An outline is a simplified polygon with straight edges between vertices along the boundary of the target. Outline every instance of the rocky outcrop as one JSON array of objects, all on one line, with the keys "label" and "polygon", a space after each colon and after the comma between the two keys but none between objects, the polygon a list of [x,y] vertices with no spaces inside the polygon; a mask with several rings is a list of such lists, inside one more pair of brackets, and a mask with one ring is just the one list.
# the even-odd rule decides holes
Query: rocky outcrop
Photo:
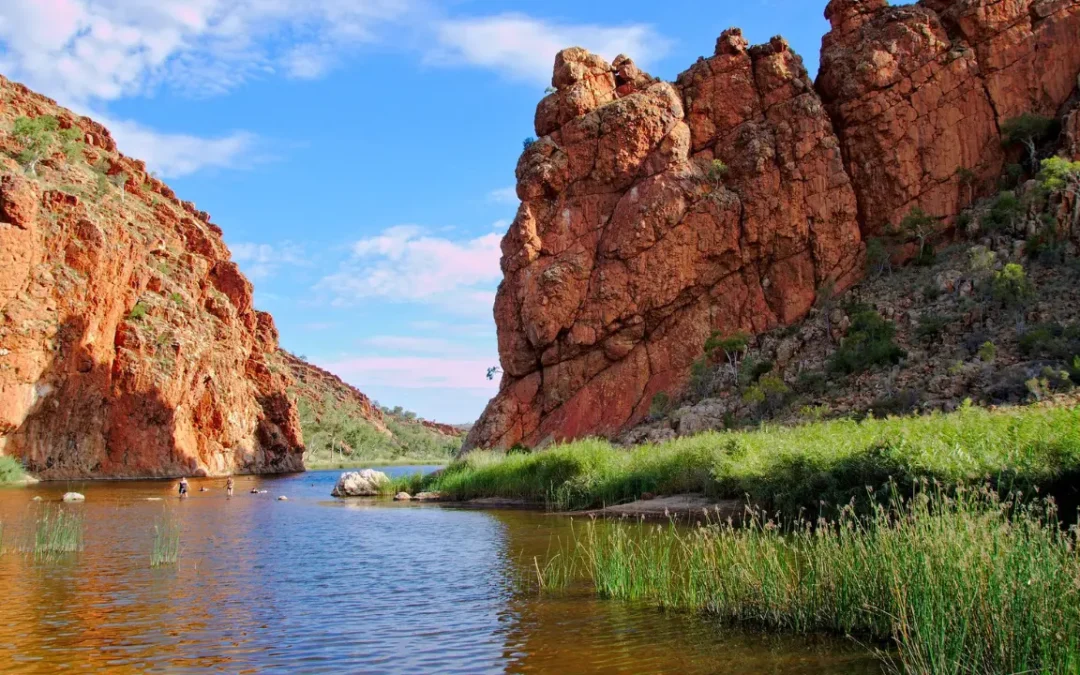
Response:
[{"label": "rocky outcrop", "polygon": [[466,440],[466,448],[528,445],[591,434],[612,434],[644,417],[654,394],[678,387],[711,331],[761,331],[797,320],[811,308],[818,288],[828,283],[841,290],[855,281],[862,251],[854,192],[844,170],[837,137],[799,58],[781,38],[751,49],[736,29],[722,35],[714,57],[699,62],[673,84],[654,81],[621,56],[617,68],[579,48],[562,52],[555,63],[554,92],[538,107],[536,127],[542,138],[526,150],[517,168],[520,210],[503,243],[504,280],[494,306],[504,375],[501,390]]},{"label": "rocky outcrop", "polygon": [[[296,407],[286,393],[292,377],[268,361],[277,350],[277,333],[271,316],[253,310],[252,286],[231,260],[219,228],[190,202],[181,202],[139,162],[120,155],[106,129],[88,119],[78,117],[23,87],[0,78],[0,291],[0,453],[19,457],[31,472],[46,479],[288,472],[302,470],[302,441]],[[17,117],[53,116],[74,140],[66,147],[53,143],[32,174],[15,161],[25,143],[8,132]]]},{"label": "rocky outcrop", "polygon": [[799,321],[811,308],[820,291],[841,292],[862,276],[863,239],[880,234],[918,205],[947,226],[960,210],[991,188],[1009,158],[1000,141],[999,124],[1025,111],[1054,116],[1075,89],[1080,62],[1080,0],[928,0],[913,6],[889,7],[886,0],[832,0],[825,11],[833,29],[823,40],[821,71],[815,87],[799,59],[781,38],[750,48],[735,28],[722,34],[713,57],[701,60],[672,83],[658,82],[621,56],[612,64],[577,47],[556,57],[552,94],[539,103],[536,116],[537,142],[527,148],[516,169],[521,207],[503,242],[503,281],[494,304],[503,376],[500,391],[468,436],[464,448],[539,445],[555,440],[617,433],[644,418],[654,394],[680,390],[709,333],[760,332]]},{"label": "rocky outcrop", "polygon": [[847,166],[858,195],[864,234],[879,234],[890,224],[896,224],[916,206],[947,223],[977,196],[991,190],[1007,159],[998,129],[1002,122],[1026,112],[1054,116],[1076,88],[1080,61],[1080,3],[1073,0],[926,0],[915,5],[890,7],[886,0],[832,0],[825,10],[833,29],[824,39],[817,87],[830,112],[842,142]]}]

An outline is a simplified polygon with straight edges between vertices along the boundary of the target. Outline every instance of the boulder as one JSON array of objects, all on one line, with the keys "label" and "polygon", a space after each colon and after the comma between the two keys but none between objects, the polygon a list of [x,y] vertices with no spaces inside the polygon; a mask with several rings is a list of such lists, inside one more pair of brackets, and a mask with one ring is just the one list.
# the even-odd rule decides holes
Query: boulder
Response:
[{"label": "boulder", "polygon": [[406,492],[398,492],[394,497],[394,501],[408,501],[412,500],[412,496]]},{"label": "boulder", "polygon": [[75,492],[69,492],[64,494],[62,498],[64,502],[81,502],[85,501],[85,495]]},{"label": "boulder", "polygon": [[335,487],[332,492],[332,496],[339,497],[363,497],[378,496],[380,492],[380,487],[390,482],[389,477],[384,473],[368,469],[357,472],[347,472],[340,476]]}]

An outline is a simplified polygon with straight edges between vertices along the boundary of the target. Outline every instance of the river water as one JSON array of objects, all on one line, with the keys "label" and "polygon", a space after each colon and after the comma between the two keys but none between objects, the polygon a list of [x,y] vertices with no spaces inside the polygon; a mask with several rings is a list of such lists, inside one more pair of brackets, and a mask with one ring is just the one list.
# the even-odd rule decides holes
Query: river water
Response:
[{"label": "river water", "polygon": [[[425,505],[335,500],[329,496],[339,470],[279,478],[240,477],[234,498],[226,499],[223,480],[193,480],[190,499],[176,499],[174,483],[145,481],[54,484],[0,490],[0,520],[6,552],[0,555],[0,672],[50,673],[71,668],[83,672],[142,673],[596,673],[880,674],[881,667],[854,644],[817,638],[788,638],[734,630],[701,617],[595,599],[584,592],[543,597],[514,580],[531,573],[534,557],[547,555],[556,540],[569,536],[570,519],[524,511],[481,511]],[[32,497],[55,501],[72,488],[86,495],[86,503],[63,506],[84,513],[84,551],[58,561],[40,562],[15,550],[43,506]],[[153,526],[167,509],[181,524],[181,557],[175,566],[152,568]],[[417,470],[403,467],[384,470],[389,473]],[[268,494],[248,494],[253,486]]]}]

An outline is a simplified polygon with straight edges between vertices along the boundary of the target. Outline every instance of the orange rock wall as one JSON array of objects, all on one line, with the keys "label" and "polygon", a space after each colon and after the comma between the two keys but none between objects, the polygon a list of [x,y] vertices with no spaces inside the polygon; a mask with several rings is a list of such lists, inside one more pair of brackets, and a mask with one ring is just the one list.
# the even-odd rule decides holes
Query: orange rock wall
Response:
[{"label": "orange rock wall", "polygon": [[[969,203],[973,195],[989,193],[1007,160],[998,129],[1002,122],[1026,112],[1054,116],[1076,88],[1080,62],[1080,2],[1073,0],[927,0],[915,5],[892,7],[884,0],[832,0],[825,11],[833,29],[824,39],[817,87],[837,128],[860,203],[863,232],[877,235],[890,223],[898,223],[915,205],[947,222]],[[957,169],[973,171],[977,179],[974,186],[964,181]]]},{"label": "orange rock wall", "polygon": [[[85,118],[78,118],[50,101],[0,77],[0,338],[0,454],[17,456],[42,479],[149,477],[302,471],[302,440],[296,407],[285,393],[291,377],[266,358],[278,348],[273,318],[252,308],[252,287],[233,262],[216,226],[190,203],[180,202],[164,184],[148,175],[143,164],[119,155],[106,129]],[[21,147],[5,130],[17,116],[56,115],[64,128],[79,127],[86,142],[78,162],[58,152],[42,161],[34,178],[10,159]],[[90,164],[105,175],[127,174],[122,191],[97,178]]]},{"label": "orange rock wall", "polygon": [[[644,418],[655,393],[678,391],[711,331],[756,333],[797,321],[808,313],[823,285],[842,291],[859,279],[863,268],[864,237],[876,234],[918,205],[947,222],[974,198],[991,189],[1006,160],[997,126],[1024,110],[1054,115],[1075,89],[1080,63],[1080,0],[927,0],[915,6],[889,7],[884,0],[832,0],[825,11],[834,29],[823,39],[821,71],[816,86],[782,38],[750,48],[735,28],[722,34],[713,57],[700,60],[672,84],[655,81],[622,55],[612,64],[577,47],[557,56],[551,94],[539,103],[536,116],[537,142],[525,150],[516,170],[521,207],[502,244],[504,276],[494,305],[503,375],[500,391],[468,436],[464,448],[530,446],[590,435],[614,435]],[[707,173],[715,158],[727,164],[728,174],[717,181]],[[975,183],[962,183],[956,172],[962,167],[975,173]]]}]

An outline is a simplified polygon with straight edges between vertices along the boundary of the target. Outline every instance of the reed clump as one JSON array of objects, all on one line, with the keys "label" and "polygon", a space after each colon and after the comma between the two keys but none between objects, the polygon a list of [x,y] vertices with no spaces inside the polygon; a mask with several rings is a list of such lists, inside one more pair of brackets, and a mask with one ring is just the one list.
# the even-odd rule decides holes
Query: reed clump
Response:
[{"label": "reed clump", "polygon": [[673,525],[588,523],[544,565],[535,564],[541,587],[552,591],[584,578],[603,597],[647,603],[666,608],[704,611],[735,623],[794,633],[825,632],[853,636],[871,647],[898,672],[935,674],[1080,673],[1080,532],[1061,526],[1053,499],[1026,499],[1018,493],[1003,499],[995,488],[970,489],[923,485],[910,499],[901,499],[893,489],[885,505],[874,499],[869,515],[860,515],[850,503],[836,519],[796,519],[783,523],[761,512],[749,510],[745,523],[719,522],[684,530]]},{"label": "reed clump", "polygon": [[180,550],[181,528],[179,520],[172,514],[167,511],[158,517],[154,525],[154,533],[153,546],[151,554],[151,567],[157,567],[177,564],[180,556]]},{"label": "reed clump", "polygon": [[1080,479],[1080,407],[1020,407],[994,411],[969,406],[953,413],[901,418],[821,421],[793,427],[765,426],[753,431],[714,432],[626,449],[601,440],[587,439],[528,453],[473,452],[423,482],[422,489],[441,492],[452,498],[504,497],[529,500],[559,510],[585,509],[635,500],[645,493],[662,494],[698,493],[721,499],[747,499],[767,509],[795,513],[801,508],[817,513],[823,500],[834,515],[854,498],[865,510],[868,485],[881,488],[891,480],[908,492],[923,478],[948,485],[988,481],[1002,492],[1069,489]]},{"label": "reed clump", "polygon": [[41,511],[36,521],[31,541],[26,547],[36,560],[47,562],[53,561],[84,550],[83,538],[84,522],[82,514],[73,510],[47,505]]}]

